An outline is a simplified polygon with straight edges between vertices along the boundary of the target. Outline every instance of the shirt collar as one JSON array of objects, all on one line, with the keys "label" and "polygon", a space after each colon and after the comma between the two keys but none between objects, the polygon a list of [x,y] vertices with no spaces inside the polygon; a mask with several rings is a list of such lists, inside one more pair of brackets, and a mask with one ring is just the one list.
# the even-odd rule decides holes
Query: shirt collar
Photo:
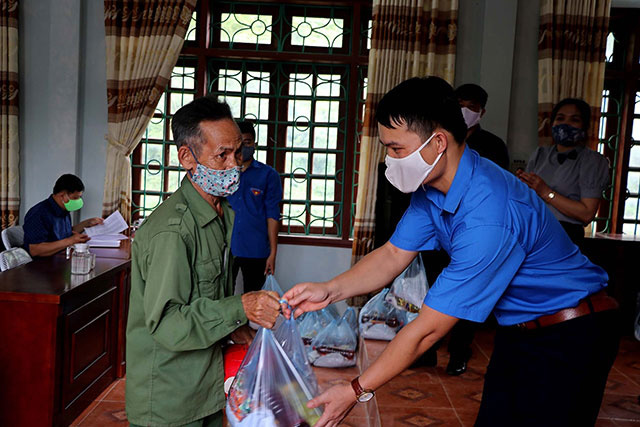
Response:
[{"label": "shirt collar", "polygon": [[[219,216],[216,211],[198,192],[186,175],[181,182],[181,189],[190,211],[191,211],[199,227],[204,227]],[[225,215],[229,215],[228,203],[226,199],[222,199],[221,204]]]},{"label": "shirt collar", "polygon": [[65,209],[61,208],[56,202],[52,195],[51,194],[47,200],[49,204],[51,210],[54,214],[55,215],[59,217],[63,217],[67,215],[68,213]]},{"label": "shirt collar", "polygon": [[463,196],[467,191],[470,184],[475,166],[475,157],[473,152],[466,146],[459,162],[457,170],[452,183],[446,195],[439,191],[431,187],[426,188],[426,195],[439,209],[453,214],[457,209]]}]

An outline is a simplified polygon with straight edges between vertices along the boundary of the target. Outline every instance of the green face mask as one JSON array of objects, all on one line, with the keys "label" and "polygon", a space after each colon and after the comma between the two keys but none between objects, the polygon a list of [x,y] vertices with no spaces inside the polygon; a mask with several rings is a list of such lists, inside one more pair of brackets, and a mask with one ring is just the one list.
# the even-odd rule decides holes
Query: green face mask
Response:
[{"label": "green face mask", "polygon": [[67,202],[64,205],[66,210],[70,212],[78,210],[82,208],[83,206],[83,202],[82,198],[77,198],[79,199],[71,199]]}]

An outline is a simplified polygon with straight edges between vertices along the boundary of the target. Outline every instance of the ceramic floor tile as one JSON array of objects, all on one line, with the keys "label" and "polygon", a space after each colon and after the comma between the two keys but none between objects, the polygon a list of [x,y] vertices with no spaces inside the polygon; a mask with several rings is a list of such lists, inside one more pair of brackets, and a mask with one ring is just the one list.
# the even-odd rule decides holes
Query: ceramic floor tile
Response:
[{"label": "ceramic floor tile", "polygon": [[629,421],[636,421],[640,422],[640,405],[638,400],[638,396],[627,396],[621,395],[605,394],[599,414],[599,418],[613,418],[614,420]]},{"label": "ceramic floor tile", "polygon": [[420,387],[403,385],[392,381],[378,390],[376,394],[377,403],[379,407],[416,408],[441,408],[452,409],[452,406],[441,384],[432,384]]},{"label": "ceramic floor tile", "polygon": [[469,410],[471,409],[463,410],[455,408],[456,413],[463,427],[473,427],[475,423],[477,416],[477,410]]},{"label": "ceramic floor tile", "polygon": [[121,402],[125,402],[125,380],[120,380],[116,381],[115,385],[109,392],[109,393],[104,396],[103,401]]},{"label": "ceramic floor tile", "polygon": [[96,400],[91,403],[71,424],[71,427],[75,427],[81,424],[88,416],[97,406],[100,402]]},{"label": "ceramic floor tile", "polygon": [[617,426],[617,425],[613,420],[609,419],[598,418],[595,424],[595,427],[606,427]]},{"label": "ceramic floor tile", "polygon": [[460,422],[454,410],[450,409],[426,408],[407,408],[385,407],[381,406],[380,409],[382,427],[420,427],[443,426],[461,426]]},{"label": "ceramic floor tile", "polygon": [[471,411],[477,413],[478,409],[479,409],[482,397],[482,384],[475,385],[463,384],[443,384],[448,397],[450,400],[453,407],[457,410]]},{"label": "ceramic floor tile", "polygon": [[118,402],[111,402],[101,401],[96,407],[80,424],[81,427],[106,427],[118,425],[119,426],[125,426],[129,425],[126,416],[124,405],[124,403]]},{"label": "ceramic floor tile", "polygon": [[606,394],[629,395],[640,395],[640,385],[636,384],[635,382],[630,380],[627,376],[622,374],[610,373],[608,378],[606,387],[605,392]]}]

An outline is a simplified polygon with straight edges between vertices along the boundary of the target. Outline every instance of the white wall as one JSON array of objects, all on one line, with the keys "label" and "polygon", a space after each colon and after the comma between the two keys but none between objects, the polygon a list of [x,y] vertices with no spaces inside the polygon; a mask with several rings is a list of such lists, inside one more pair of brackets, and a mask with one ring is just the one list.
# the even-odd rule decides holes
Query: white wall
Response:
[{"label": "white wall", "polygon": [[29,208],[50,194],[55,180],[64,173],[74,173],[82,178],[86,188],[84,198],[85,206],[80,213],[81,217],[97,216],[101,213],[105,160],[105,141],[107,109],[103,11],[103,3],[99,1],[63,0],[21,0],[20,5],[20,68],[21,210],[21,220]]},{"label": "white wall", "polygon": [[489,94],[486,113],[481,122],[482,127],[501,137],[507,144],[512,163],[526,160],[537,145],[537,42],[539,15],[539,0],[459,0],[458,37],[455,86],[467,83],[476,83],[483,87]]}]

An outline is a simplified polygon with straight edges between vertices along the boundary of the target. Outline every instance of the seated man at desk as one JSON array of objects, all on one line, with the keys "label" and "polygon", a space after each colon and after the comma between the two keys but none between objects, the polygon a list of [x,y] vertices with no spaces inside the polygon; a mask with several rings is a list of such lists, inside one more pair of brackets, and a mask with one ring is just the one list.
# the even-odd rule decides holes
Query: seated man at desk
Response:
[{"label": "seated man at desk", "polygon": [[84,189],[84,185],[80,178],[71,174],[63,174],[55,183],[52,194],[46,199],[33,206],[26,214],[23,227],[24,231],[24,242],[23,247],[33,256],[50,256],[71,245],[88,241],[89,237],[82,233],[86,227],[94,226],[103,222],[102,218],[89,218],[72,227],[70,212],[78,210],[83,206],[82,196]]}]

